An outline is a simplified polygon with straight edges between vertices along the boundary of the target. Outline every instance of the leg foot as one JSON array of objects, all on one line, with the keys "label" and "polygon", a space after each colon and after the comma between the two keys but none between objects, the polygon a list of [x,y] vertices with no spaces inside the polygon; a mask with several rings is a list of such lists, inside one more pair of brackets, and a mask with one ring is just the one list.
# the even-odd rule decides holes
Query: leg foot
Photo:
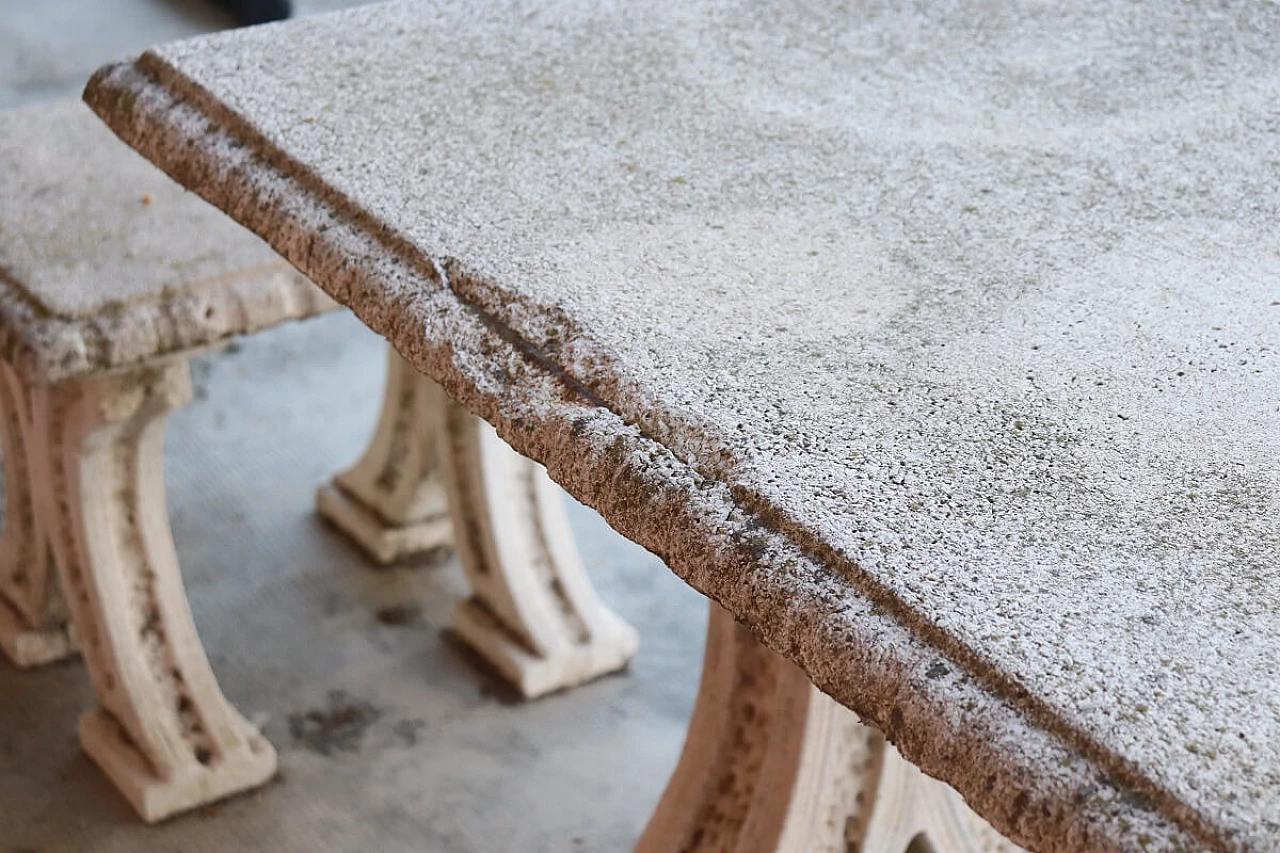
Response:
[{"label": "leg foot", "polygon": [[156,784],[155,774],[117,720],[107,712],[99,709],[82,714],[78,729],[82,747],[146,822],[156,822],[191,809],[258,786],[266,782],[275,774],[277,763],[274,747],[259,733],[251,729],[245,732],[246,753],[196,769],[187,767],[162,784]]},{"label": "leg foot", "polygon": [[360,459],[350,468],[336,475],[332,482],[318,488],[317,513],[348,536],[376,562],[383,565],[451,543],[451,532],[443,486],[437,475],[436,447],[427,410],[428,382],[389,347],[387,377],[381,414],[372,440]]},{"label": "leg foot", "polygon": [[43,666],[73,655],[79,650],[74,631],[68,623],[41,628],[35,627],[23,617],[0,596],[0,647],[8,659],[16,666],[23,669]]},{"label": "leg foot", "polygon": [[46,389],[27,387],[9,365],[0,363],[0,451],[3,455],[5,495],[4,524],[0,544],[0,647],[13,663],[21,668],[44,665],[75,653],[76,643],[54,567],[39,490],[47,485],[48,474],[42,457],[33,451],[40,444],[33,432],[33,421],[45,403]]},{"label": "leg foot", "polygon": [[682,757],[636,849],[638,853],[797,853],[856,850],[865,853],[919,853],[936,850],[954,853],[1013,853],[1019,849],[986,829],[950,788],[925,776],[900,757],[874,728],[861,724],[854,715],[815,689],[801,670],[760,645],[719,606],[712,604],[702,679]]},{"label": "leg foot", "polygon": [[146,821],[155,821],[263,783],[274,774],[277,759],[271,745],[224,699],[207,661],[190,614],[169,529],[162,472],[163,428],[169,411],[190,399],[190,378],[184,361],[119,375],[72,381],[50,388],[43,428],[35,431],[47,444],[51,492],[49,503],[57,565],[100,707],[81,719],[81,743]]}]

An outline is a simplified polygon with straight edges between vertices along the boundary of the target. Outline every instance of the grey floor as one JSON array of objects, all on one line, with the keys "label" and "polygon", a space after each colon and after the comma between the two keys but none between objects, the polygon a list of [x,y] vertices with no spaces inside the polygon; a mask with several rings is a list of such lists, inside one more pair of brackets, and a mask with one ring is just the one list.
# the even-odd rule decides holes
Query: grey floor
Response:
[{"label": "grey floor", "polygon": [[[700,666],[705,604],[650,555],[616,535],[591,511],[571,503],[571,517],[586,564],[606,600],[641,631],[641,649],[628,671],[567,693],[520,705],[472,668],[444,634],[450,604],[466,590],[454,559],[377,571],[311,515],[314,486],[355,456],[370,432],[382,382],[382,342],[344,313],[275,329],[194,361],[197,399],[172,418],[166,444],[170,515],[195,618],[225,693],[266,732],[280,752],[281,774],[261,790],[153,827],[143,827],[76,745],[75,720],[93,698],[77,661],[26,674],[0,662],[0,853],[194,853],[230,851],[396,853],[403,851],[609,851],[630,849],[678,756]],[[73,94],[97,65],[156,43],[226,23],[196,0],[0,0],[0,108]],[[303,14],[350,3],[296,2]]]}]

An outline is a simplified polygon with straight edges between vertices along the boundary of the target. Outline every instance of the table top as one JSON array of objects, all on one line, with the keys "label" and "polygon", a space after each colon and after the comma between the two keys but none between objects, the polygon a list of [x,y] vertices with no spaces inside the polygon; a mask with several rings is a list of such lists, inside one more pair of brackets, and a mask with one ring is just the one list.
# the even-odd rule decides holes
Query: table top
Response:
[{"label": "table top", "polygon": [[1018,842],[1037,850],[1274,849],[1280,842],[1280,607],[1280,284],[1277,103],[1280,89],[1280,7],[1269,3],[1088,0],[1065,8],[1017,0],[966,0],[926,9],[899,2],[812,3],[796,0],[445,2],[394,3],[168,45],[98,73],[86,98],[126,141],[257,233],[614,525],[732,612]]},{"label": "table top", "polygon": [[260,240],[184,189],[112,135],[82,103],[73,100],[40,104],[0,113],[0,337],[11,361],[33,380],[50,381],[128,364],[322,310],[333,304]]}]

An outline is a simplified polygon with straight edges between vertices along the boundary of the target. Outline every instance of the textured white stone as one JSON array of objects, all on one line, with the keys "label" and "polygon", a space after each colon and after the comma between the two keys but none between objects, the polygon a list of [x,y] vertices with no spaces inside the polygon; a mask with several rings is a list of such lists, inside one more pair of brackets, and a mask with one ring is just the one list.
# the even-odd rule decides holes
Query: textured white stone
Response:
[{"label": "textured white stone", "polygon": [[84,105],[71,100],[0,113],[0,438],[5,460],[5,523],[0,545],[0,648],[19,666],[36,666],[82,649],[99,705],[80,720],[80,743],[148,822],[263,784],[276,770],[275,749],[223,698],[200,643],[190,614],[168,525],[162,468],[164,418],[192,395],[185,357],[192,349],[289,319],[305,317],[337,306],[255,237],[176,184],[108,133]]},{"label": "textured white stone", "polygon": [[110,135],[81,103],[68,100],[0,112],[0,352],[29,381],[45,383],[127,366],[333,308],[333,304],[262,242],[175,183]]},{"label": "textured white stone", "polygon": [[837,698],[886,731],[908,758],[951,782],[999,828],[1033,849],[1273,849],[1280,840],[1280,766],[1268,750],[1280,734],[1276,679],[1280,550],[1277,389],[1280,304],[1274,106],[1280,91],[1280,7],[1262,2],[1041,5],[979,0],[920,10],[892,4],[564,2],[396,4],[168,46],[98,76],[88,98],[127,141],[260,234],[570,489],[728,608]]}]

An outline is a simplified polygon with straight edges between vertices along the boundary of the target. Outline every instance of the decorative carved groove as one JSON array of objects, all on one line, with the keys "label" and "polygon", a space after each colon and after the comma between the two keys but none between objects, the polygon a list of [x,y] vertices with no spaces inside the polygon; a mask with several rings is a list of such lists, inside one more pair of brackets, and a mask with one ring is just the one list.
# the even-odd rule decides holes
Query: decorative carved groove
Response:
[{"label": "decorative carved groove", "polygon": [[185,360],[126,373],[53,385],[32,433],[44,444],[51,490],[47,508],[57,565],[100,707],[83,715],[79,726],[82,745],[147,821],[154,821],[262,783],[275,772],[276,758],[273,748],[223,697],[203,651],[191,617],[168,524],[162,470],[164,424],[168,413],[191,398],[190,380]]},{"label": "decorative carved groove", "polygon": [[[388,381],[380,422],[362,460],[320,490],[318,510],[383,563],[405,552],[384,543],[415,525],[430,524],[429,548],[447,541],[451,527],[457,553],[473,592],[453,608],[453,629],[528,698],[569,687],[622,667],[636,650],[636,632],[600,601],[578,558],[559,493],[542,468],[509,448],[489,426],[452,402],[439,387],[389,349]],[[447,506],[448,522],[440,516]]]},{"label": "decorative carved groove", "polygon": [[898,755],[878,731],[817,690],[797,667],[763,647],[723,609],[712,603],[701,684],[680,761],[636,848],[637,853],[905,853],[1016,853],[1018,848],[998,836],[965,806],[950,788],[925,776]]},{"label": "decorative carved groove", "polygon": [[3,533],[0,537],[0,646],[15,665],[26,668],[47,664],[71,654],[76,650],[75,638],[58,582],[44,517],[37,509],[43,502],[39,491],[47,486],[48,473],[43,456],[33,452],[33,423],[37,410],[46,404],[45,388],[27,388],[10,365],[0,362],[0,451],[3,455],[5,501]]}]

